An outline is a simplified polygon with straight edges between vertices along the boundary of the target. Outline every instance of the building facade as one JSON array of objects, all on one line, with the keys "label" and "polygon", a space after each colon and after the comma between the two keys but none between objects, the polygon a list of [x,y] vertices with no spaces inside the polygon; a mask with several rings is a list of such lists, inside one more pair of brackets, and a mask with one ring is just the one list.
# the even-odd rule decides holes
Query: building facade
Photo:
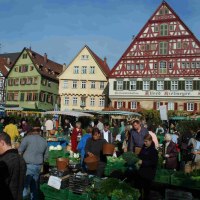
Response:
[{"label": "building facade", "polygon": [[100,59],[86,44],[77,55],[67,67],[63,73],[59,77],[59,92],[61,100],[61,110],[72,109],[78,110],[82,109],[87,110],[102,110],[108,103],[108,76],[110,71],[105,58],[104,60]]},{"label": "building facade", "polygon": [[58,80],[57,76],[62,72],[63,66],[59,64],[48,59],[46,52],[43,56],[27,48],[24,48],[9,72],[7,77],[6,96],[6,107],[19,107],[36,110],[38,109],[47,110],[54,110],[54,105],[58,103]]},{"label": "building facade", "polygon": [[162,3],[150,18],[135,38],[111,71],[109,79],[109,96],[112,102],[112,106],[117,109],[122,108],[128,108],[134,110],[141,108],[158,110],[160,105],[167,105],[168,110],[174,110],[195,112],[200,110],[200,42],[178,16],[175,12],[164,0]]}]

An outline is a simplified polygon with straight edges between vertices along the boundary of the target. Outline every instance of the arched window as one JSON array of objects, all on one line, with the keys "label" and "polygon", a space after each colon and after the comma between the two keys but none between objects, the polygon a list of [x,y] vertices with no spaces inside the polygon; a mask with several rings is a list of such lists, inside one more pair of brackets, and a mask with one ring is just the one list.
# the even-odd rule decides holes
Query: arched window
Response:
[{"label": "arched window", "polygon": [[166,74],[167,72],[167,62],[165,61],[160,61],[159,69],[159,73],[162,74]]},{"label": "arched window", "polygon": [[160,27],[160,36],[167,36],[168,34],[168,24],[161,24]]}]

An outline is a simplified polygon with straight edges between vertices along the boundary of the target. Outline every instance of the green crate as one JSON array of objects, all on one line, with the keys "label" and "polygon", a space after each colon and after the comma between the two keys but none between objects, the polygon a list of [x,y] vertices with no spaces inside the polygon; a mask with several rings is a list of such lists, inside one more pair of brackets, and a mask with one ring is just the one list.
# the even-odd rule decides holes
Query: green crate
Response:
[{"label": "green crate", "polygon": [[54,188],[49,186],[46,184],[42,184],[41,186],[40,184],[40,189],[43,193],[45,197],[46,198],[57,200],[64,199],[62,200],[68,199],[68,192],[69,194],[68,190],[62,189],[58,190]]},{"label": "green crate", "polygon": [[68,200],[89,200],[89,197],[87,193],[79,194],[74,193],[71,191],[69,191]]}]

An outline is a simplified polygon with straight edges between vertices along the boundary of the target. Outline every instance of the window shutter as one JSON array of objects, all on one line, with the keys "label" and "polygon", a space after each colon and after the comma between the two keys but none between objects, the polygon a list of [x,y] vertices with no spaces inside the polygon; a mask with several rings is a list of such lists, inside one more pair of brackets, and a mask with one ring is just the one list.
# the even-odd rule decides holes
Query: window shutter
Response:
[{"label": "window shutter", "polygon": [[127,81],[127,85],[126,83],[127,88],[125,89],[130,90],[130,81]]},{"label": "window shutter", "polygon": [[194,111],[197,111],[197,103],[194,103]]},{"label": "window shutter", "polygon": [[140,106],[140,102],[137,102],[137,110]]},{"label": "window shutter", "polygon": [[157,81],[154,81],[154,85],[153,89],[156,90],[157,90]]},{"label": "window shutter", "polygon": [[184,109],[186,112],[187,108],[187,103],[184,103]]},{"label": "window shutter", "polygon": [[117,101],[114,101],[114,108],[117,108]]},{"label": "window shutter", "polygon": [[171,90],[171,81],[167,81],[168,83],[167,84],[168,86],[167,87],[168,89],[166,90]]},{"label": "window shutter", "polygon": [[131,109],[131,102],[128,102],[128,108]]},{"label": "window shutter", "polygon": [[178,81],[178,89],[181,90],[185,90],[185,81]]},{"label": "window shutter", "polygon": [[200,90],[200,80],[198,80],[197,83],[197,90]]},{"label": "window shutter", "polygon": [[136,85],[137,90],[142,90],[143,88],[143,82],[142,81],[138,81],[137,80]]},{"label": "window shutter", "polygon": [[153,102],[153,109],[156,110],[156,102]]},{"label": "window shutter", "polygon": [[178,103],[176,101],[174,104],[174,109],[177,110],[178,108]]},{"label": "window shutter", "polygon": [[167,90],[168,86],[168,81],[164,81],[164,90]]},{"label": "window shutter", "polygon": [[163,102],[160,102],[160,105],[163,105]]},{"label": "window shutter", "polygon": [[198,80],[194,80],[193,83],[193,90],[200,90],[200,81]]},{"label": "window shutter", "polygon": [[126,90],[126,81],[123,81],[123,90]]},{"label": "window shutter", "polygon": [[165,104],[168,111],[168,102],[165,102]]},{"label": "window shutter", "polygon": [[123,102],[123,108],[126,108],[126,102]]},{"label": "window shutter", "polygon": [[117,81],[114,81],[113,88],[113,90],[116,90],[117,86]]},{"label": "window shutter", "polygon": [[150,90],[154,90],[154,81],[150,81]]}]

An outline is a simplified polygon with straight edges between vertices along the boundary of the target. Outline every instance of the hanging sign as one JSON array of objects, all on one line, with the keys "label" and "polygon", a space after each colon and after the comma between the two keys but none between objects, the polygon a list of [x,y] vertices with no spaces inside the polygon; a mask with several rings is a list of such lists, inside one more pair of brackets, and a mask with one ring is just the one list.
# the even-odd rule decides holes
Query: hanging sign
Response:
[{"label": "hanging sign", "polygon": [[160,112],[160,116],[161,120],[168,120],[167,111],[167,106],[165,105],[161,105],[159,108]]}]

